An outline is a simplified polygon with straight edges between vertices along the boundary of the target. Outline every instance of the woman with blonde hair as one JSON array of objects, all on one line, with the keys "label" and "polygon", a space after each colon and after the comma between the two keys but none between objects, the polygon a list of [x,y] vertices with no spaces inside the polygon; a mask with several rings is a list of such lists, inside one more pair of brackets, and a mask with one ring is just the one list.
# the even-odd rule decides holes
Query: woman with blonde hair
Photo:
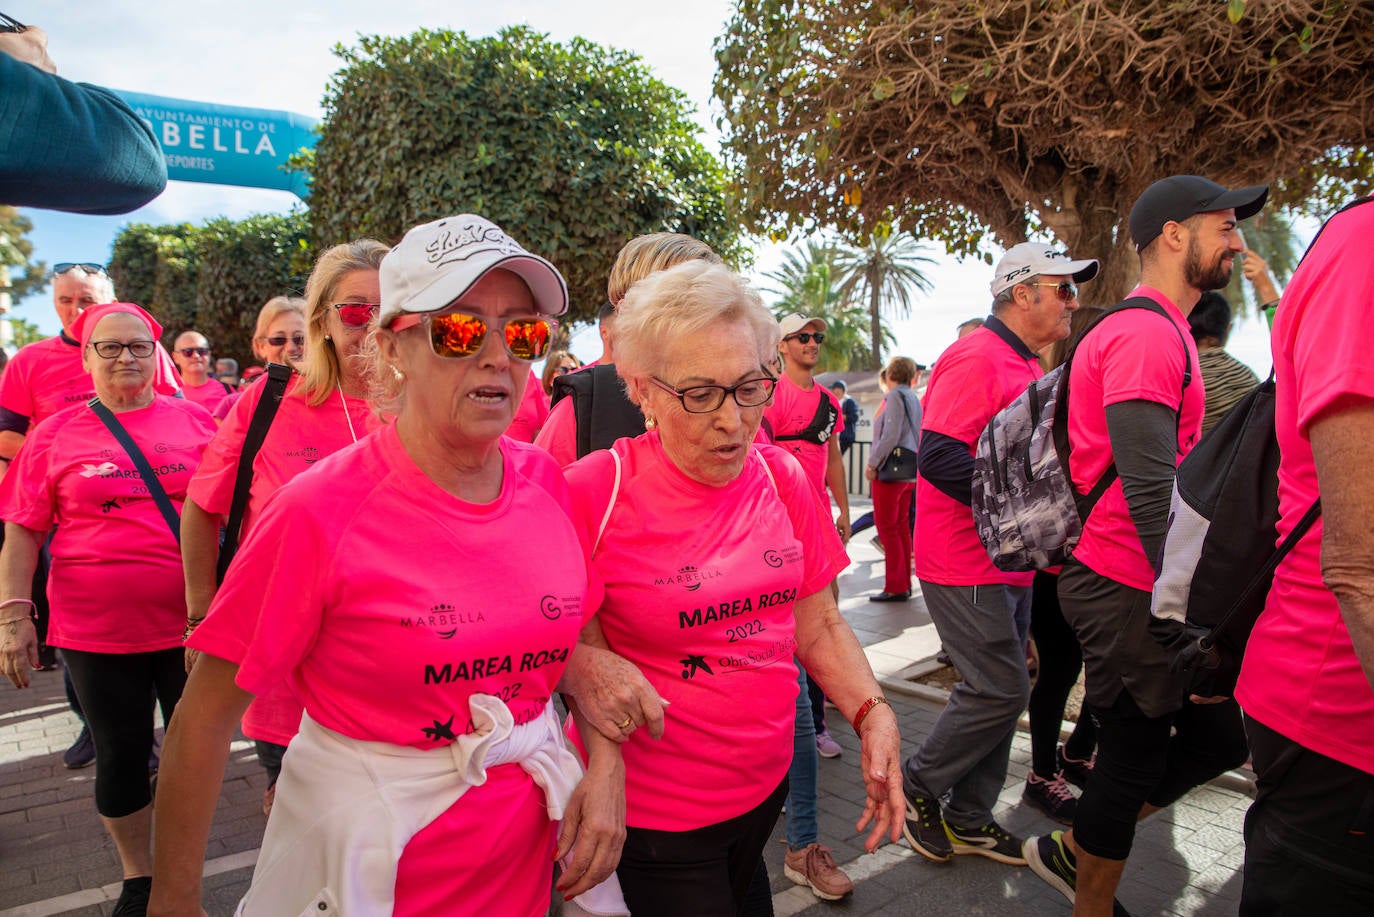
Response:
[{"label": "woman with blonde hair", "polygon": [[554,379],[574,371],[582,367],[581,361],[569,351],[553,351],[545,362],[541,382],[546,396],[551,395]]},{"label": "woman with blonde hair", "polygon": [[[388,246],[372,240],[360,240],[331,247],[320,257],[307,283],[301,332],[304,336],[303,361],[282,344],[276,356],[292,361],[300,371],[289,379],[276,414],[252,462],[251,482],[239,532],[230,535],[247,536],[270,496],[289,480],[332,453],[360,439],[379,423],[367,400],[371,378],[363,348],[369,333],[375,326],[380,299],[378,270]],[[202,464],[190,484],[181,528],[186,587],[188,630],[193,630],[205,615],[217,590],[217,570],[222,569],[218,533],[233,509],[240,462],[254,414],[270,383],[261,380],[245,391],[206,450]],[[300,722],[301,707],[287,687],[257,697],[242,721],[245,734],[256,741],[258,753],[269,779],[263,810],[270,811],[282,754]],[[269,348],[278,348],[279,319],[292,311],[291,301],[281,296],[267,305],[278,310],[267,320]],[[194,662],[194,651],[187,651],[187,667]]]}]

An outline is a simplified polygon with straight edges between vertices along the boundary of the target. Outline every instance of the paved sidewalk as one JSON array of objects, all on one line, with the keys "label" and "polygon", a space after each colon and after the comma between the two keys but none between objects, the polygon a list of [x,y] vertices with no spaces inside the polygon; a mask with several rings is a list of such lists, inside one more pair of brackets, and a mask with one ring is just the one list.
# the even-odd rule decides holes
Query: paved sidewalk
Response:
[{"label": "paved sidewalk", "polygon": [[[0,688],[0,917],[108,916],[118,892],[119,867],[113,847],[100,824],[92,799],[93,769],[67,771],[60,756],[76,735],[76,722],[64,702],[60,672],[36,673],[32,689]],[[777,917],[940,915],[1007,917],[1070,914],[1068,903],[1030,872],[972,856],[937,865],[912,854],[903,841],[866,856],[853,827],[862,809],[863,789],[858,776],[858,744],[851,728],[831,711],[831,732],[845,749],[841,758],[821,761],[820,834],[857,884],[852,899],[835,904],[821,902],[782,876],[783,827],[780,823],[767,852]],[[1241,823],[1249,799],[1235,789],[1209,785],[1142,824],[1119,897],[1132,914],[1219,917],[1237,912],[1242,856]],[[861,532],[850,548],[855,563],[841,579],[842,609],[866,648],[899,717],[908,754],[929,730],[939,712],[939,703],[916,693],[901,674],[938,650],[938,641],[920,598],[893,606],[868,603],[866,596],[881,590],[882,560],[869,543],[873,531]],[[247,742],[235,743],[208,850],[205,908],[213,917],[230,916],[248,881],[264,823],[260,805],[266,781]],[[1029,764],[1029,737],[1019,732],[997,817],[1014,833],[1043,833],[1054,826],[1036,812],[1017,803]],[[867,509],[866,501],[854,500],[854,518]]]}]

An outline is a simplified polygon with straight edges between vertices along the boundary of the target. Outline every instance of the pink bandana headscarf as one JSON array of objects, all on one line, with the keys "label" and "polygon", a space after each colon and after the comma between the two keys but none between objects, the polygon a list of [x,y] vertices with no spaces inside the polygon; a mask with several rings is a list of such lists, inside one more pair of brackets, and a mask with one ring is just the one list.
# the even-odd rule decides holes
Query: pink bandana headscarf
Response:
[{"label": "pink bandana headscarf", "polygon": [[153,383],[156,393],[175,396],[180,390],[178,375],[170,356],[160,342],[164,328],[145,310],[136,304],[117,302],[93,306],[84,310],[72,324],[70,334],[78,340],[83,351],[89,344],[95,328],[101,319],[110,314],[120,312],[132,315],[144,323],[157,346],[155,353],[156,365]]}]

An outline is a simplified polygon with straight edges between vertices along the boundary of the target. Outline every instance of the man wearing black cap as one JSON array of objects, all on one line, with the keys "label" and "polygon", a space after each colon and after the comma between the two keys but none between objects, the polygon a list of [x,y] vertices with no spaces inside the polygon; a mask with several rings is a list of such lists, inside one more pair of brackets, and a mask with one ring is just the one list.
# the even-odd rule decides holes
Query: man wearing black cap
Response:
[{"label": "man wearing black cap", "polygon": [[1128,225],[1141,261],[1141,282],[1129,299],[1135,307],[1114,312],[1081,341],[1072,363],[1069,391],[1070,470],[1077,491],[1087,493],[1114,465],[1119,478],[1110,486],[1085,521],[1083,536],[1060,576],[1059,593],[1064,614],[1083,647],[1087,703],[1093,707],[1100,726],[1095,768],[1077,807],[1073,829],[1027,840],[1023,851],[1031,868],[1075,904],[1075,917],[1101,917],[1125,912],[1113,897],[1133,841],[1136,821],[1246,759],[1240,712],[1233,699],[1188,698],[1162,649],[1147,632],[1154,565],[1163,538],[1177,463],[1199,439],[1205,394],[1187,318],[1203,291],[1225,286],[1243,244],[1236,223],[1260,211],[1268,194],[1266,185],[1230,190],[1199,176],[1179,175],[1153,183],[1133,206]]}]

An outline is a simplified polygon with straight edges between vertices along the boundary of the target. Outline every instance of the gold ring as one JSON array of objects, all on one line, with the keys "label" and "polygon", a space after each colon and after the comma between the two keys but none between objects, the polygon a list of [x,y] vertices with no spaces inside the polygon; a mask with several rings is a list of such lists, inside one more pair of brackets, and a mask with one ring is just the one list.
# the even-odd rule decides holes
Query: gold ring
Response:
[{"label": "gold ring", "polygon": [[622,722],[617,724],[617,729],[624,729],[630,726],[633,721],[633,717],[628,717]]}]

